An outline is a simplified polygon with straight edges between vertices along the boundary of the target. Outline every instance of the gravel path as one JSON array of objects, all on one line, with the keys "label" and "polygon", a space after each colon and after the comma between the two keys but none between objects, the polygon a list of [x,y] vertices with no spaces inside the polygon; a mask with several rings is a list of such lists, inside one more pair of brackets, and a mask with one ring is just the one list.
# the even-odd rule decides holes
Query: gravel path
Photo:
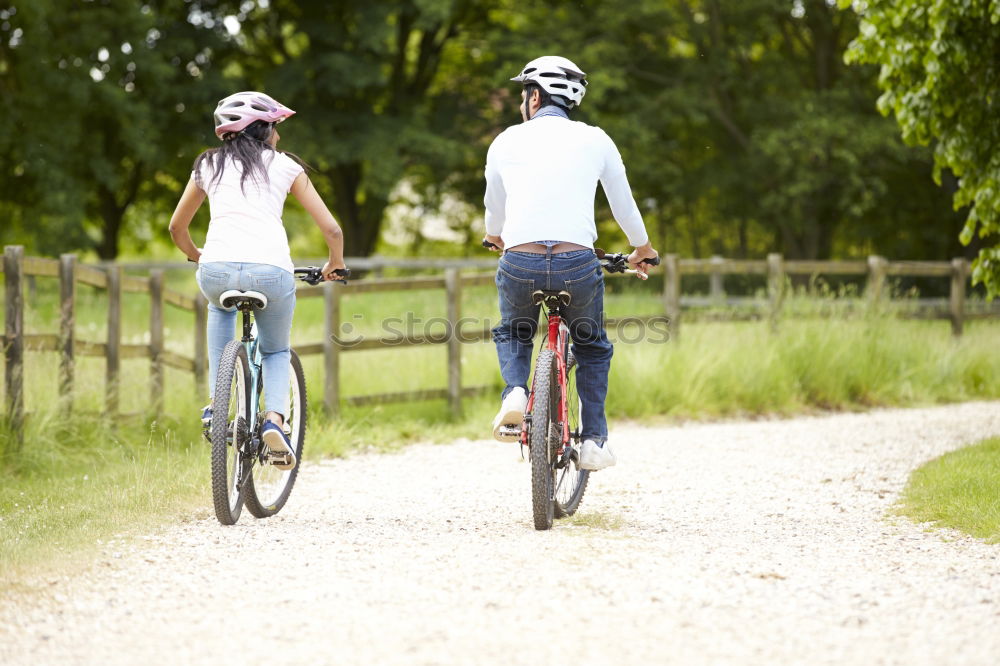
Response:
[{"label": "gravel path", "polygon": [[38,580],[37,594],[0,601],[0,664],[213,664],[224,663],[368,664],[711,663],[786,664],[996,664],[1000,654],[1000,547],[919,527],[887,515],[910,470],[927,459],[1000,430],[1000,403],[971,403],[954,406],[768,421],[655,428],[621,427],[612,432],[619,465],[594,476],[575,525],[560,522],[547,534],[532,530],[528,467],[509,444],[461,441],[449,446],[417,445],[393,455],[361,455],[305,466],[288,507],[276,518],[257,522],[247,514],[232,528],[221,527],[209,516],[113,548],[87,572],[68,580]]}]

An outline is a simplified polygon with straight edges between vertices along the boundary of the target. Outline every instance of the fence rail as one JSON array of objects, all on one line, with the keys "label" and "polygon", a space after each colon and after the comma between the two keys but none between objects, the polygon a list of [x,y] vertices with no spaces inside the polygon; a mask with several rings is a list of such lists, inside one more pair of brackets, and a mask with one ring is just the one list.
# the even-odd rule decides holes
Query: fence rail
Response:
[{"label": "fence rail", "polygon": [[[194,296],[165,287],[163,271],[187,265],[174,263],[81,265],[71,253],[57,259],[25,257],[21,246],[6,246],[1,270],[5,275],[5,323],[4,336],[6,415],[15,432],[23,433],[25,352],[57,352],[60,356],[58,391],[65,409],[71,409],[77,357],[103,357],[105,361],[104,412],[119,416],[118,378],[122,359],[147,359],[150,364],[150,412],[158,416],[163,411],[164,371],[167,367],[193,374],[195,391],[206,393],[207,363],[206,336],[207,303],[200,293]],[[383,268],[443,268],[443,276],[356,280],[345,285],[324,283],[320,289],[300,289],[298,299],[324,299],[325,331],[340,331],[342,296],[414,290],[444,290],[446,300],[444,309],[451,336],[419,334],[375,337],[344,346],[333,334],[320,342],[297,345],[299,355],[323,355],[324,408],[335,414],[342,404],[363,405],[426,399],[447,399],[452,411],[460,412],[463,398],[494,390],[493,386],[463,386],[461,380],[462,343],[489,340],[491,330],[461,328],[461,290],[493,283],[494,273],[462,273],[463,269],[496,267],[493,260],[440,260],[354,259],[351,265],[378,273]],[[740,260],[717,257],[706,259],[681,259],[675,255],[664,255],[662,303],[674,340],[679,336],[682,319],[717,320],[766,319],[776,326],[785,300],[789,275],[829,275],[866,277],[866,301],[876,304],[888,300],[887,278],[891,276],[947,278],[951,281],[948,300],[918,302],[919,308],[900,316],[950,320],[953,334],[961,336],[965,320],[999,316],[997,307],[970,312],[965,299],[970,266],[964,258],[949,262],[891,261],[873,255],[865,261],[815,261],[787,260],[775,253],[764,260]],[[340,383],[340,355],[347,352],[441,344],[447,347],[447,387],[370,395],[341,396]],[[58,279],[60,286],[60,321],[58,333],[24,333],[24,283],[37,277]],[[75,330],[76,287],[80,285],[105,291],[108,297],[107,336],[105,341],[78,339]],[[150,303],[149,344],[124,344],[121,339],[121,306],[123,293],[148,295]],[[167,306],[193,313],[193,346],[190,357],[164,348],[164,311]],[[725,275],[758,275],[767,277],[766,300],[727,296],[724,287]],[[688,275],[708,275],[709,296],[682,296],[681,277]],[[147,276],[126,275],[124,268],[150,270]],[[731,311],[693,309],[704,306],[731,306]],[[629,319],[647,321],[649,316]]]}]

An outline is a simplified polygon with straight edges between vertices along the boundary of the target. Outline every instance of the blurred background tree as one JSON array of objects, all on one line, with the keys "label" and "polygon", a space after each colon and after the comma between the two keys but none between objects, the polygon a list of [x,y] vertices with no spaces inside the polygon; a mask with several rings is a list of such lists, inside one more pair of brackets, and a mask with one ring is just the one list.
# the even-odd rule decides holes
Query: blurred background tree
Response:
[{"label": "blurred background tree", "polygon": [[189,3],[173,0],[141,4],[127,0],[80,2],[34,0],[0,8],[0,85],[9,127],[0,140],[0,159],[4,175],[0,189],[3,209],[16,223],[4,226],[4,240],[26,241],[41,253],[91,249],[104,259],[116,258],[127,212],[140,201],[151,205],[162,216],[172,206],[176,179],[183,178],[191,160],[190,146],[212,134],[202,111],[213,102],[221,84],[211,70],[214,52],[227,48],[225,27],[202,20]]},{"label": "blurred background tree", "polygon": [[[1000,88],[1000,3],[996,0],[966,0],[959,2],[908,0],[872,0],[864,2],[840,1],[844,9],[854,7],[862,18],[860,34],[854,39],[847,54],[849,61],[881,65],[878,85],[883,91],[877,106],[885,114],[895,116],[907,144],[934,146],[935,179],[951,192],[956,208],[970,207],[961,237],[963,243],[982,248],[973,265],[973,282],[984,282],[991,297],[1000,294],[1000,118],[997,95]],[[957,181],[945,177],[946,169],[958,176]]]},{"label": "blurred background tree", "polygon": [[[835,0],[580,0],[573,2],[454,0],[164,0],[135,3],[122,0],[25,0],[0,6],[0,90],[12,130],[0,137],[0,236],[42,253],[88,250],[109,259],[126,247],[133,253],[167,253],[163,230],[194,156],[215,143],[210,117],[216,100],[237,89],[264,89],[299,112],[282,130],[282,147],[299,154],[315,168],[313,179],[344,227],[350,255],[410,251],[438,235],[460,241],[419,247],[420,252],[473,253],[481,230],[482,172],[487,145],[501,129],[518,121],[519,88],[508,81],[529,59],[544,53],[564,54],[589,72],[590,88],[576,118],[604,127],[620,146],[638,202],[660,249],[688,255],[758,257],[772,250],[802,258],[849,257],[877,253],[902,258],[946,259],[962,251],[957,239],[966,215],[950,205],[956,182],[943,172],[944,190],[933,185],[931,150],[904,145],[893,122],[876,112],[877,72],[873,66],[845,67],[844,49],[858,34],[858,14],[837,9]],[[599,219],[605,247],[624,243],[600,197]],[[385,233],[389,217],[404,233]],[[298,231],[296,211],[289,207],[291,226]]]}]

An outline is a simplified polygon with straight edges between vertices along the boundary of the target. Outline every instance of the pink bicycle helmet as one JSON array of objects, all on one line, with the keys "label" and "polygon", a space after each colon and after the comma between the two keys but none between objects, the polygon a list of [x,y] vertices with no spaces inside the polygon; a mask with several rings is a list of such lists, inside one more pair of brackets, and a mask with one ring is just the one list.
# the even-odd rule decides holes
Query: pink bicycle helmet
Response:
[{"label": "pink bicycle helmet", "polygon": [[221,139],[225,134],[233,132],[240,132],[255,121],[260,120],[271,123],[277,123],[294,114],[293,110],[283,105],[264,93],[253,91],[245,91],[232,94],[221,100],[216,107],[214,114],[216,136]]}]

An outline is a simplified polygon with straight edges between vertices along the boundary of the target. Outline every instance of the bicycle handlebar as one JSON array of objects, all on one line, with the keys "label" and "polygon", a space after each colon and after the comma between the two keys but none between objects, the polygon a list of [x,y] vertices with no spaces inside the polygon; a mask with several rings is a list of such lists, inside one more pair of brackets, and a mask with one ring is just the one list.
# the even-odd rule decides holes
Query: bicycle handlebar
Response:
[{"label": "bicycle handlebar", "polygon": [[[324,280],[321,268],[313,266],[308,267],[298,267],[294,268],[294,273],[297,278],[304,281],[308,284],[315,286]],[[352,272],[347,268],[342,269],[335,269],[331,272],[339,278],[334,280],[345,285]]]},{"label": "bicycle handlebar", "polygon": [[[295,267],[293,272],[297,278],[313,286],[317,285],[323,281],[322,269],[314,266],[308,267]],[[340,278],[333,281],[346,284],[351,275],[350,269],[346,268],[342,269],[335,269],[331,272]],[[193,263],[198,263],[188,257],[187,261]]]},{"label": "bicycle handlebar", "polygon": [[[644,280],[648,278],[648,274],[641,270],[629,269],[627,260],[629,255],[625,253],[608,254],[603,250],[599,248],[595,248],[595,253],[600,260],[602,268],[610,273],[625,273],[636,274],[639,278]],[[638,263],[652,266],[656,266],[660,264],[659,256],[651,258],[645,258]]]}]

